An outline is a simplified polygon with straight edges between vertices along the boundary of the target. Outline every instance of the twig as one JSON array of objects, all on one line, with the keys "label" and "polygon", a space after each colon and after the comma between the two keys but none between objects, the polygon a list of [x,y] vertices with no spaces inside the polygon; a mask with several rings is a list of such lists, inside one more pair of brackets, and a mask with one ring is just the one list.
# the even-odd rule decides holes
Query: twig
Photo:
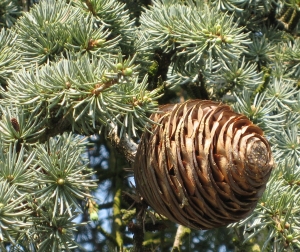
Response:
[{"label": "twig", "polygon": [[94,9],[94,7],[90,0],[86,0],[85,2],[87,6],[89,11],[90,11],[95,17],[96,13]]},{"label": "twig", "polygon": [[127,134],[123,134],[122,137],[119,137],[118,132],[118,128],[116,124],[112,123],[110,125],[110,131],[108,137],[109,138],[111,139],[112,143],[113,146],[119,151],[124,154],[125,157],[130,164],[132,164],[134,161],[136,153],[138,146],[131,138],[129,138]]},{"label": "twig", "polygon": [[101,226],[102,225],[98,225],[97,228],[98,231],[108,240],[115,246],[116,246],[117,248],[118,244],[114,236],[105,231]]},{"label": "twig", "polygon": [[144,219],[145,209],[144,205],[138,204],[136,206],[136,213],[137,211],[136,220],[136,224],[134,230],[134,235],[133,239],[134,243],[134,247],[133,252],[142,252],[143,250],[144,232],[144,227],[143,229],[144,222],[143,224]]},{"label": "twig", "polygon": [[190,234],[191,230],[188,228],[181,225],[179,225],[177,229],[177,230],[173,245],[172,252],[177,252],[181,251],[180,248],[181,243],[182,245],[183,240],[186,236]]},{"label": "twig", "polygon": [[22,0],[22,4],[23,10],[24,12],[28,12],[29,11],[30,1],[28,0]]},{"label": "twig", "polygon": [[142,252],[143,250],[144,235],[145,227],[144,225],[145,217],[146,210],[148,206],[139,196],[126,193],[124,193],[123,197],[128,203],[132,203],[130,208],[134,206],[135,207],[136,223],[133,223],[132,221],[128,223],[128,230],[134,234],[133,239],[133,252]]}]

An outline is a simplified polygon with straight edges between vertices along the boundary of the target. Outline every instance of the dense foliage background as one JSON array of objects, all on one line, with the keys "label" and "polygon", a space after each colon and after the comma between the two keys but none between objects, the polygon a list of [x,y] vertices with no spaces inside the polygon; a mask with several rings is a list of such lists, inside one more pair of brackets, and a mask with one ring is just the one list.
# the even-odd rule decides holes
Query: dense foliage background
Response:
[{"label": "dense foliage background", "polygon": [[[0,0],[0,81],[1,85],[0,120],[0,251],[148,251],[300,251],[300,189],[300,84],[300,47],[299,32],[300,0],[213,0],[209,1],[187,0],[119,1],[113,0],[35,1]],[[181,227],[157,215],[150,208],[142,220],[139,211],[141,207],[134,183],[131,167],[139,139],[145,127],[150,124],[149,115],[162,104],[179,102],[190,98],[209,99],[230,104],[238,112],[244,114],[263,129],[271,145],[276,166],[262,198],[251,216],[231,226],[205,231],[197,231]],[[142,245],[137,234],[142,225],[145,232]]]}]

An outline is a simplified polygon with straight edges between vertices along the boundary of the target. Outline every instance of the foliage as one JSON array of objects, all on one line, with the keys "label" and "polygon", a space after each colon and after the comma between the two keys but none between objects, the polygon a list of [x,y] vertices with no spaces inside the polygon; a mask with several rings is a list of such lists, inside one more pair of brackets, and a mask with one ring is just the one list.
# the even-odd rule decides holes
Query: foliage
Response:
[{"label": "foliage", "polygon": [[[300,96],[299,92],[300,60],[300,46],[299,29],[300,9],[298,0],[214,0],[208,1],[184,0],[126,1],[104,0],[64,0],[16,1],[0,0],[0,82],[1,86],[0,113],[0,243],[1,251],[71,251],[79,245],[76,240],[86,247],[91,246],[92,242],[84,242],[96,237],[93,251],[131,249],[136,252],[143,246],[161,251],[178,248],[178,243],[174,244],[174,237],[181,237],[179,249],[196,251],[199,246],[209,251],[226,246],[229,252],[235,246],[246,251],[296,251],[300,249],[299,177],[300,173]],[[245,115],[264,130],[266,137],[270,141],[276,166],[265,191],[252,215],[226,229],[232,231],[231,238],[222,236],[220,230],[192,231],[177,227],[145,206],[127,179],[125,157],[116,154],[115,149],[135,153],[128,148],[137,144],[144,128],[153,123],[148,116],[158,110],[158,105],[184,100],[189,98],[209,99],[230,104],[236,111]],[[96,149],[101,165],[97,167],[95,160],[88,164],[86,147]],[[111,209],[109,229],[103,218],[98,218],[97,212],[103,214],[104,209]],[[93,140],[97,134],[102,143],[93,147],[87,144],[86,136]],[[84,232],[75,238],[76,229]],[[98,184],[97,194],[92,192]],[[112,146],[104,137],[112,140]],[[212,242],[204,241],[203,237]]]}]

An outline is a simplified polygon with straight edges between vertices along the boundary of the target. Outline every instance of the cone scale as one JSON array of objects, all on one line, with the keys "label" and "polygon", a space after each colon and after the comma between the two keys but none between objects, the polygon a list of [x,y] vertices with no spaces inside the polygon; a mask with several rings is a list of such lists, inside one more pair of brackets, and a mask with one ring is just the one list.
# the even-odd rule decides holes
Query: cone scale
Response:
[{"label": "cone scale", "polygon": [[151,119],[156,122],[149,131],[145,131],[138,148],[134,165],[134,172],[137,189],[146,202],[158,213],[179,224],[195,229],[209,229],[226,225],[247,217],[254,209],[260,197],[264,191],[273,166],[270,147],[261,129],[244,116],[233,112],[229,106],[211,101],[195,100],[190,100],[179,104],[170,104],[160,107],[160,112],[151,115]]}]

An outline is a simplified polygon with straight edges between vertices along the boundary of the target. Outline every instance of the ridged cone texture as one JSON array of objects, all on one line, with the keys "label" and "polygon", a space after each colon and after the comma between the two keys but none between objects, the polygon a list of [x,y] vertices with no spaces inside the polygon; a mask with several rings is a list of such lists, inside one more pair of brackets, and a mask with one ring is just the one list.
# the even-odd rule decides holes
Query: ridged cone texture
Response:
[{"label": "ridged cone texture", "polygon": [[137,190],[150,206],[158,213],[175,222],[194,229],[209,229],[226,225],[247,217],[254,210],[259,198],[264,191],[273,166],[273,161],[269,144],[264,137],[261,129],[255,125],[245,116],[235,113],[229,106],[211,101],[195,100],[190,100],[183,103],[160,106],[160,112],[151,115],[151,119],[156,122],[149,131],[145,131],[138,148],[134,165],[134,172]]}]

